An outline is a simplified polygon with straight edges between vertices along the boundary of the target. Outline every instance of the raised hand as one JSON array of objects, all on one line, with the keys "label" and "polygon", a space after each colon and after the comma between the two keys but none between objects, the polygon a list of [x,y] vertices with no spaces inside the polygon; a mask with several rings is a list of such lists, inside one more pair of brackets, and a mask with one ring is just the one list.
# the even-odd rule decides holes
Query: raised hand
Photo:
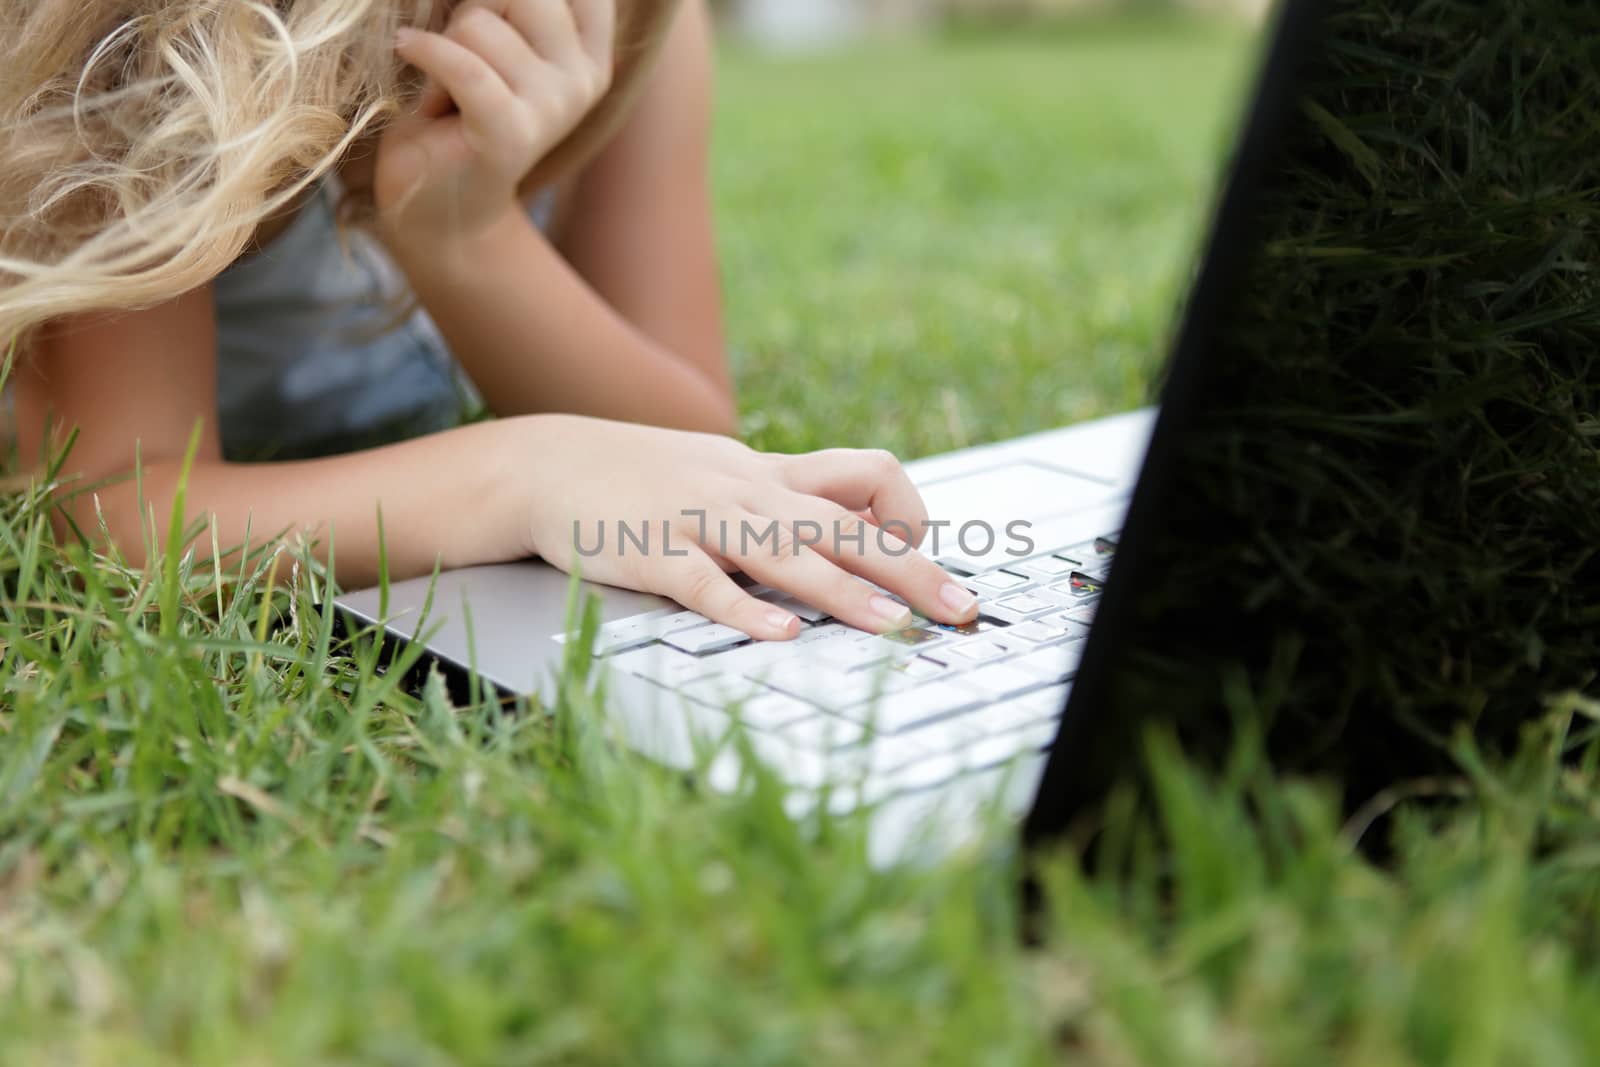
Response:
[{"label": "raised hand", "polygon": [[397,38],[397,54],[427,76],[426,86],[414,112],[395,121],[380,141],[373,188],[381,228],[387,237],[413,244],[431,245],[473,237],[516,208],[517,186],[542,158],[561,143],[606,94],[612,82],[616,16],[614,0],[464,0],[452,12],[442,33],[403,29]]}]

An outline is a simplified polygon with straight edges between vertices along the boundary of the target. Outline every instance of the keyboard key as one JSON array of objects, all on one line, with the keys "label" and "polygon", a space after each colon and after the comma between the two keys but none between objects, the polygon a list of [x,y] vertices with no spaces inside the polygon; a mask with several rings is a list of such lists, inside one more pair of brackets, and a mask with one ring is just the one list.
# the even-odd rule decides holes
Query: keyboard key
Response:
[{"label": "keyboard key", "polygon": [[718,674],[687,682],[676,687],[679,694],[695,702],[718,708],[726,708],[736,703],[753,700],[769,691],[757,681],[735,674]]},{"label": "keyboard key", "polygon": [[791,661],[778,666],[766,676],[765,682],[770,687],[829,711],[844,712],[865,704],[882,690],[881,682],[868,671],[845,672],[809,661]]},{"label": "keyboard key", "polygon": [[1014,570],[1033,578],[1041,580],[1059,579],[1068,575],[1079,561],[1065,559],[1058,556],[1043,556],[1013,566]]},{"label": "keyboard key", "polygon": [[900,666],[906,660],[895,663],[881,664],[866,668],[865,671],[878,682],[881,695],[886,695],[925,685],[929,679],[908,674]]},{"label": "keyboard key", "polygon": [[1024,755],[1038,752],[1052,746],[1058,731],[1054,722],[1042,722],[1014,731],[989,737],[975,743],[956,754],[964,769],[973,770],[999,765]]},{"label": "keyboard key", "polygon": [[1104,591],[1104,581],[1101,576],[1083,571],[1074,571],[1069,578],[1068,586],[1073,595],[1086,596],[1098,595]]},{"label": "keyboard key", "polygon": [[935,630],[957,637],[966,637],[995,632],[1002,629],[992,622],[984,619],[979,619],[972,622],[957,625],[953,624],[935,624]]},{"label": "keyboard key", "polygon": [[944,640],[947,635],[925,626],[919,626],[882,635],[884,640],[909,647],[923,646]]},{"label": "keyboard key", "polygon": [[1061,551],[1060,555],[1077,560],[1084,565],[1082,569],[1109,564],[1115,551],[1115,544],[1104,536],[1073,545]]},{"label": "keyboard key", "polygon": [[890,796],[936,787],[959,776],[962,768],[962,761],[955,753],[939,753],[931,756],[913,760],[886,777],[869,783],[867,803],[873,803]]},{"label": "keyboard key", "polygon": [[769,731],[783,731],[809,719],[820,718],[821,714],[816,708],[804,702],[781,693],[767,691],[738,703],[731,711],[737,719],[750,729]]},{"label": "keyboard key", "polygon": [[[785,732],[748,734],[750,746],[758,760],[794,792],[813,794],[827,788],[833,808],[840,815],[888,794],[889,788],[905,789],[895,783],[898,776],[911,768],[942,759],[950,766],[939,774],[950,776],[960,770],[950,755],[929,752],[909,737],[881,737],[828,748],[834,736],[844,737],[846,733],[835,734],[825,727],[815,728],[807,723],[792,736]],[[927,780],[929,770],[907,775],[910,780]],[[853,724],[834,719],[847,732]],[[822,746],[813,748],[809,742],[821,739]],[[801,813],[811,809],[803,803],[797,809]]]},{"label": "keyboard key", "polygon": [[1002,599],[994,603],[984,605],[981,610],[986,615],[1006,623],[1015,624],[1044,613],[1058,609],[1058,605],[1029,593],[1024,593]]},{"label": "keyboard key", "polygon": [[833,621],[830,621],[804,628],[793,640],[786,643],[795,648],[802,648],[826,642],[839,641],[861,641],[872,635],[864,631]]},{"label": "keyboard key", "polygon": [[966,583],[981,595],[1003,594],[1033,584],[1029,578],[1002,570],[974,577]]},{"label": "keyboard key", "polygon": [[1034,676],[1043,683],[1052,685],[1067,681],[1074,677],[1081,662],[1083,644],[1073,643],[1065,646],[1050,647],[1010,661],[1009,665]]},{"label": "keyboard key", "polygon": [[831,618],[828,612],[800,600],[792,596],[773,591],[773,595],[761,595],[760,599],[791,612],[808,623],[817,624]]},{"label": "keyboard key", "polygon": [[899,734],[894,737],[913,742],[927,753],[945,753],[957,751],[989,735],[983,722],[983,709],[973,708],[944,718],[923,723]]},{"label": "keyboard key", "polygon": [[593,648],[594,655],[599,656],[609,655],[654,642],[662,633],[659,627],[663,619],[677,613],[668,611],[649,613],[604,624],[598,628]]},{"label": "keyboard key", "polygon": [[835,772],[830,770],[830,759],[825,751],[802,746],[780,733],[751,733],[748,738],[753,753],[760,763],[791,788],[818,790],[835,778]]},{"label": "keyboard key", "polygon": [[1042,690],[1035,691],[1017,699],[1018,704],[1032,704],[1043,708],[1052,709],[1058,714],[1065,707],[1066,699],[1073,687],[1069,684],[1061,684]]},{"label": "keyboard key", "polygon": [[602,625],[598,630],[594,650],[595,655],[610,655],[645,645],[675,632],[708,625],[710,621],[698,613],[685,610],[665,610],[636,616]]},{"label": "keyboard key", "polygon": [[1041,687],[1048,683],[1039,671],[1031,671],[1009,663],[997,663],[982,668],[971,673],[960,676],[961,684],[981,690],[987,694],[991,701],[997,701]]},{"label": "keyboard key", "polygon": [[[948,754],[930,753],[915,743],[909,736],[872,738],[857,748],[834,752],[829,755],[828,808],[835,816],[844,816],[864,806],[875,804],[908,787],[898,784],[898,777],[904,773],[910,781],[926,780],[932,774],[952,776],[960,770]],[[801,806],[801,811],[810,811],[820,797],[812,796]],[[935,767],[912,773],[909,768],[925,766],[931,762]]]},{"label": "keyboard key", "polygon": [[750,637],[739,630],[720,624],[714,623],[672,633],[664,637],[665,642],[687,653],[696,654],[711,652],[746,642]]},{"label": "keyboard key", "polygon": [[[894,662],[884,662],[848,672],[852,677],[865,678],[870,683],[869,698],[887,696],[891,693],[901,693],[902,689],[913,689],[943,675],[946,671],[945,665],[924,659],[918,663],[919,656]],[[829,663],[829,670],[838,669]]]},{"label": "keyboard key", "polygon": [[665,616],[656,621],[655,626],[659,634],[663,637],[680,631],[696,628],[712,624],[710,620],[696,611],[683,610]]},{"label": "keyboard key", "polygon": [[698,658],[709,663],[719,672],[759,679],[764,673],[776,664],[797,658],[799,654],[793,641],[770,641],[766,642],[754,642],[708,653]]},{"label": "keyboard key", "polygon": [[1039,587],[1030,591],[1030,595],[1049,603],[1058,611],[1064,609],[1080,606],[1083,602],[1082,598],[1073,593],[1052,586],[1050,587]]},{"label": "keyboard key", "polygon": [[1015,562],[1017,558],[1016,552],[1006,550],[1010,547],[1005,537],[997,536],[986,552],[975,554],[959,551],[939,557],[936,561],[943,568],[959,575],[970,576],[980,575]]},{"label": "keyboard key", "polygon": [[[847,815],[865,806],[875,805],[896,796],[935,788],[958,777],[964,769],[963,762],[957,751],[929,751],[921,747],[915,734],[878,737],[859,750],[865,754],[853,775],[835,773],[831,779],[832,787],[827,798],[829,810],[837,816]],[[796,807],[801,812],[809,811],[817,798],[803,798]]]},{"label": "keyboard key", "polygon": [[1048,611],[1053,605],[1049,602],[1032,593],[1025,593],[1005,598],[998,601],[998,605],[1017,614],[1033,615]]},{"label": "keyboard key", "polygon": [[1022,696],[988,706],[971,716],[986,734],[1002,734],[1042,722],[1056,723],[1064,709],[1070,686],[1056,685],[1045,689],[1035,690]]},{"label": "keyboard key", "polygon": [[780,735],[799,747],[815,751],[831,751],[848,748],[858,744],[865,735],[865,731],[861,724],[852,720],[828,714],[818,714],[794,722],[779,731]]},{"label": "keyboard key", "polygon": [[687,654],[677,649],[661,644],[652,644],[613,656],[606,660],[607,665],[614,670],[622,671],[644,678],[668,688],[676,688],[688,682],[705,677],[720,670],[716,663]]},{"label": "keyboard key", "polygon": [[881,783],[908,766],[937,757],[940,753],[927,747],[916,733],[915,734],[880,735],[867,741],[859,751],[859,776],[869,782],[876,781]]},{"label": "keyboard key", "polygon": [[1095,602],[1091,601],[1088,605],[1080,604],[1075,607],[1040,617],[1034,621],[1050,626],[1067,630],[1071,640],[1079,640],[1087,638],[1090,626],[1073,617],[1088,609],[1092,609]]},{"label": "keyboard key", "polygon": [[1082,637],[1073,628],[1051,622],[1052,616],[1012,626],[1007,631],[1007,637],[1024,641],[1032,645],[1044,645],[1062,642],[1074,637]]},{"label": "keyboard key", "polygon": [[1074,622],[1086,626],[1090,625],[1093,621],[1098,607],[1098,601],[1092,601],[1069,610],[1061,614],[1064,620]]},{"label": "keyboard key", "polygon": [[875,702],[848,709],[848,714],[883,734],[895,734],[985,703],[990,699],[985,692],[967,685],[965,678],[953,678],[933,684],[890,694]]},{"label": "keyboard key", "polygon": [[957,642],[941,650],[936,657],[951,666],[958,664],[966,665],[981,664],[1002,659],[1011,653],[1010,647],[990,638]]},{"label": "keyboard key", "polygon": [[841,672],[866,668],[886,661],[906,651],[902,646],[881,642],[872,635],[834,622],[802,630],[795,639],[785,642],[755,642],[707,657],[720,667],[761,681],[779,668],[792,669],[808,663]]},{"label": "keyboard key", "polygon": [[885,662],[894,657],[901,647],[876,639],[864,640],[862,632],[839,626],[841,633],[825,641],[810,643],[803,647],[799,662],[812,662],[840,671],[853,671]]},{"label": "keyboard key", "polygon": [[916,656],[895,664],[888,670],[888,677],[899,675],[913,685],[943,676],[948,669],[945,663],[923,656]]}]

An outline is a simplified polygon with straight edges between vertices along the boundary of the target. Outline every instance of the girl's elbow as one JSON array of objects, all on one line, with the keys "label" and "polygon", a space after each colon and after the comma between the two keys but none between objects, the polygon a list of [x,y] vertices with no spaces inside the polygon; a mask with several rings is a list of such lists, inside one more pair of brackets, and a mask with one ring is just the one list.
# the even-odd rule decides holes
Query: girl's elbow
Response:
[{"label": "girl's elbow", "polygon": [[739,410],[732,386],[726,379],[716,380],[707,375],[696,381],[693,388],[683,391],[671,405],[658,409],[654,417],[646,416],[645,420],[675,429],[735,437],[739,430]]},{"label": "girl's elbow", "polygon": [[688,427],[698,431],[725,436],[737,436],[739,431],[739,415],[737,403],[730,389],[717,388],[702,409],[695,414],[695,425]]}]

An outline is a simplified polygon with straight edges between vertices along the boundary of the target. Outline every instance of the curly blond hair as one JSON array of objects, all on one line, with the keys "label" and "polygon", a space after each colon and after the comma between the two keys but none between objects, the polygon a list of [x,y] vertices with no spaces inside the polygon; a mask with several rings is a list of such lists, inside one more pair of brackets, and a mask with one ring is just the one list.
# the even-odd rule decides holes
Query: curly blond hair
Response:
[{"label": "curly blond hair", "polygon": [[[418,86],[392,50],[400,26],[428,26],[442,0],[5,0],[0,5],[0,349],[54,318],[86,311],[129,310],[161,303],[209,281],[241,255],[264,220],[293,206],[305,191],[335,167],[350,147],[408,105]],[[616,73],[611,94],[525,181],[529,193],[579,165],[614,127],[677,6],[675,0],[619,0]]]}]

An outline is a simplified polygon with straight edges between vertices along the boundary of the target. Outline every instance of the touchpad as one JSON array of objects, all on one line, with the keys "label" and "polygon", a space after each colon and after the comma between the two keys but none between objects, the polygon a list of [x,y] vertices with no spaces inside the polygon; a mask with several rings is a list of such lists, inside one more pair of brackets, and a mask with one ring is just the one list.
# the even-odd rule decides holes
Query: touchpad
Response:
[{"label": "touchpad", "polygon": [[954,476],[919,486],[931,519],[959,524],[982,521],[999,530],[1016,520],[1034,521],[1090,508],[1119,496],[1116,489],[1098,481],[1030,462],[1014,462],[997,467]]}]

